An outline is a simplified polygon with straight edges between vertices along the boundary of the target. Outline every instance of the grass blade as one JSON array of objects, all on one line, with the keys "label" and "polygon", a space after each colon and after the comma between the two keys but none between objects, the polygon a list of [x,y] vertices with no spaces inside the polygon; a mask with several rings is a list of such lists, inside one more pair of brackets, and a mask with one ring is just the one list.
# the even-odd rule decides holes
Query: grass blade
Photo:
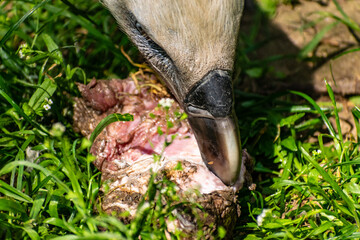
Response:
[{"label": "grass blade", "polygon": [[358,213],[354,205],[354,203],[343,191],[340,187],[326,171],[313,159],[303,147],[299,147],[306,160],[310,162],[322,176],[326,182],[328,182],[334,190],[341,198],[346,204],[351,213],[355,219],[357,226],[360,231],[360,222],[359,218]]},{"label": "grass blade", "polygon": [[114,113],[106,117],[98,124],[93,132],[90,137],[90,142],[93,143],[96,138],[101,132],[105,127],[114,122],[121,121],[133,121],[133,116],[130,114],[124,114]]},{"label": "grass blade", "polygon": [[[337,136],[339,137],[340,143],[340,145],[343,141],[342,133],[341,128],[340,121],[338,113],[338,111],[335,98],[334,93],[331,87],[325,79],[326,88],[328,92],[328,94],[331,100],[334,107],[334,112],[336,123],[337,128],[338,132]],[[335,78],[334,81],[335,83]]]},{"label": "grass blade", "polygon": [[2,38],[0,41],[0,48],[2,48],[2,47],[12,34],[20,25],[22,23],[38,9],[47,3],[51,1],[49,0],[43,0],[43,1],[37,4],[28,12],[19,19],[6,33]]},{"label": "grass blade", "polygon": [[48,131],[36,122],[32,121],[24,112],[10,97],[10,96],[5,93],[1,88],[0,91],[0,95],[4,97],[17,112],[29,123],[38,129],[42,132],[44,132],[48,134]]},{"label": "grass blade", "polygon": [[360,121],[359,123],[360,117],[360,111],[359,107],[355,106],[352,110],[352,114],[354,119],[355,125],[356,126],[357,138],[358,140],[356,141],[360,141]]},{"label": "grass blade", "polygon": [[56,90],[57,86],[51,79],[46,78],[42,84],[40,86],[35,92],[30,99],[28,103],[29,106],[36,112],[42,106],[44,102],[52,96]]},{"label": "grass blade", "polygon": [[33,202],[32,198],[27,195],[20,190],[17,189],[0,180],[0,192],[6,196],[12,198],[22,202],[26,202],[30,203]]},{"label": "grass blade", "polygon": [[331,135],[337,140],[337,135],[334,129],[329,120],[326,116],[325,114],[319,106],[311,97],[306,94],[296,91],[291,91],[289,92],[300,96],[307,100],[316,110],[321,116],[323,120]]},{"label": "grass blade", "polygon": [[22,166],[21,165],[29,167],[40,170],[45,176],[52,176],[53,180],[62,188],[69,192],[71,191],[69,187],[64,183],[50,171],[48,169],[44,168],[37,164],[25,161],[14,161],[16,162],[11,162],[4,166],[0,171],[0,176],[1,176],[11,171],[18,166]]},{"label": "grass blade", "polygon": [[46,198],[47,194],[47,192],[43,190],[42,190],[38,192],[33,203],[33,205],[30,212],[30,218],[34,219],[37,218],[38,215],[41,209],[42,208]]},{"label": "grass blade", "polygon": [[15,201],[10,200],[6,199],[0,199],[0,211],[5,211],[13,213],[17,213],[26,214],[26,212],[21,204]]},{"label": "grass blade", "polygon": [[327,32],[329,31],[338,24],[338,22],[334,22],[326,26],[318,32],[310,42],[302,49],[298,55],[301,58],[306,58],[309,53],[315,49],[315,48],[319,43]]}]

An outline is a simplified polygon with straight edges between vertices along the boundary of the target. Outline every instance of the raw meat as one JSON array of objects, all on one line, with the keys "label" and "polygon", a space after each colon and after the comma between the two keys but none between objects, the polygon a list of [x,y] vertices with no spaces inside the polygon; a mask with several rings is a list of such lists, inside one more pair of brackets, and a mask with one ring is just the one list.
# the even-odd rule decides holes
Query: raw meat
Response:
[{"label": "raw meat", "polygon": [[[102,173],[102,180],[107,184],[109,191],[105,193],[102,205],[103,210],[109,213],[129,211],[130,216],[122,219],[126,222],[132,219],[136,211],[140,199],[146,192],[150,175],[150,169],[157,172],[160,178],[165,176],[176,184],[178,188],[178,194],[186,198],[190,196],[203,206],[206,216],[199,210],[203,222],[202,229],[211,234],[218,226],[222,226],[230,233],[240,212],[236,197],[236,192],[244,182],[251,183],[251,177],[248,170],[252,169],[252,161],[244,150],[241,183],[235,187],[228,187],[207,168],[202,160],[196,141],[182,110],[176,102],[165,94],[158,91],[154,94],[150,86],[156,86],[145,81],[135,83],[131,78],[125,80],[93,80],[87,85],[77,84],[83,98],[75,98],[74,113],[74,127],[88,138],[96,126],[103,118],[112,113],[131,113],[134,117],[134,121],[128,122],[116,122],[107,126],[94,142],[91,151],[96,157],[95,165]],[[179,217],[174,226],[179,227],[190,234],[197,232],[197,225],[193,218],[185,217]],[[180,162],[182,170],[175,170]],[[154,79],[147,75],[145,79]],[[195,191],[201,193],[194,195]]]}]

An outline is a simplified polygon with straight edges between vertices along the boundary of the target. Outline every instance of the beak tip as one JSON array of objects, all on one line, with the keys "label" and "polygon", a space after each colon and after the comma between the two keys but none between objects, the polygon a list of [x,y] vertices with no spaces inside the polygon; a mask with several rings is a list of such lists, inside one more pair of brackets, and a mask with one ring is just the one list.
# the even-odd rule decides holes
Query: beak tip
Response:
[{"label": "beak tip", "polygon": [[227,159],[218,159],[214,162],[215,161],[208,162],[205,160],[207,167],[225,184],[229,186],[231,186],[236,185],[236,184],[239,180],[241,168],[241,156],[236,153],[242,151],[235,151],[234,155],[236,155],[232,161],[237,161],[235,162],[231,162]]},{"label": "beak tip", "polygon": [[210,71],[198,82],[193,86],[187,94],[184,100],[184,108],[188,115],[189,122],[197,140],[203,160],[209,169],[216,175],[227,185],[232,185],[236,183],[239,177],[241,166],[241,152],[240,135],[233,106],[233,97],[231,75],[229,71],[216,69]]},{"label": "beak tip", "polygon": [[221,179],[223,183],[229,186],[235,185],[239,178],[241,169],[242,155],[239,133],[236,123],[236,118],[232,116],[226,118],[214,119],[193,117],[189,117],[189,121],[195,134],[203,160],[206,165],[215,175]]}]

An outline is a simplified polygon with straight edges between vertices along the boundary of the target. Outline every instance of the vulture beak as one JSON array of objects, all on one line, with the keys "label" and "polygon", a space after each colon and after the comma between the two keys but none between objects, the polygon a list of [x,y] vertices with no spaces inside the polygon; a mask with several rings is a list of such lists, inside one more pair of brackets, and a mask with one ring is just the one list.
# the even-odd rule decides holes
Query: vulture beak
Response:
[{"label": "vulture beak", "polygon": [[231,76],[230,72],[233,68],[236,46],[244,0],[216,0],[212,1],[200,0],[102,0],[106,7],[112,12],[123,31],[128,35],[148,62],[164,81],[188,115],[188,119],[196,138],[204,161],[208,168],[220,178],[226,185],[236,185],[240,175],[242,155],[239,132],[233,106],[233,97]]},{"label": "vulture beak", "polygon": [[239,177],[241,165],[241,152],[240,135],[236,118],[233,107],[232,81],[229,72],[222,70],[212,70],[206,74],[203,78],[192,87],[186,96],[184,103],[184,108],[188,115],[188,119],[197,140],[203,160],[209,169],[214,173],[227,185],[234,185]]}]

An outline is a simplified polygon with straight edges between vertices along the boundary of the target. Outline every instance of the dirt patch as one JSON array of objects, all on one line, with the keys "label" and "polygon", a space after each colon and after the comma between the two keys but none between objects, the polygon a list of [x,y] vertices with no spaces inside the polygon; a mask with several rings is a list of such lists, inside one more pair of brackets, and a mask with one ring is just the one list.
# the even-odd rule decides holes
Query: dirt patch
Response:
[{"label": "dirt patch", "polygon": [[[248,0],[242,21],[241,32],[246,40],[252,40],[251,36],[256,35],[252,44],[253,49],[247,55],[251,62],[261,62],[260,66],[265,69],[264,74],[257,78],[245,77],[241,88],[247,91],[268,94],[276,91],[289,89],[303,91],[311,95],[314,99],[322,101],[329,101],[324,78],[328,81],[332,87],[338,101],[343,107],[340,116],[347,133],[355,134],[355,128],[352,123],[353,119],[350,109],[355,105],[348,100],[348,96],[360,94],[360,50],[339,56],[348,51],[360,47],[359,39],[360,31],[353,31],[340,21],[336,21],[331,15],[344,19],[344,17],[332,1],[305,0],[293,1],[293,4],[281,4],[277,9],[275,15],[269,18],[263,13],[259,13],[256,6],[257,0],[250,2]],[[360,25],[360,0],[338,0],[339,5],[354,23]],[[325,28],[329,28],[319,42],[316,48],[304,55],[300,56],[301,51]],[[334,83],[333,78],[336,80],[336,86]]]},{"label": "dirt patch", "polygon": [[[268,68],[268,72],[261,79],[257,79],[258,86],[266,86],[270,91],[289,88],[302,90],[310,93],[314,92],[321,94],[326,92],[326,88],[323,80],[326,79],[332,83],[332,78],[330,68],[330,63],[332,66],[333,73],[337,86],[331,83],[335,92],[341,95],[349,95],[360,94],[360,52],[355,52],[344,55],[336,59],[332,59],[345,51],[359,47],[359,43],[346,25],[329,16],[327,18],[325,15],[333,14],[341,18],[344,18],[336,7],[332,1],[324,2],[299,0],[296,5],[283,4],[278,7],[276,13],[271,19],[267,19],[263,16],[259,24],[258,35],[255,40],[260,47],[257,48],[249,54],[250,59],[256,61],[268,59],[271,56],[282,56],[276,61],[264,61]],[[360,22],[360,1],[356,0],[338,0],[341,7],[351,20],[359,24]],[[254,7],[248,6],[246,10],[242,23],[242,33],[249,35],[254,31],[254,26],[258,20],[258,15]],[[304,47],[312,41],[320,31],[332,24],[335,24],[324,36],[313,51],[305,55],[301,60],[298,55]],[[360,34],[360,32],[355,32],[355,36]],[[260,91],[256,88],[251,90]]]}]

